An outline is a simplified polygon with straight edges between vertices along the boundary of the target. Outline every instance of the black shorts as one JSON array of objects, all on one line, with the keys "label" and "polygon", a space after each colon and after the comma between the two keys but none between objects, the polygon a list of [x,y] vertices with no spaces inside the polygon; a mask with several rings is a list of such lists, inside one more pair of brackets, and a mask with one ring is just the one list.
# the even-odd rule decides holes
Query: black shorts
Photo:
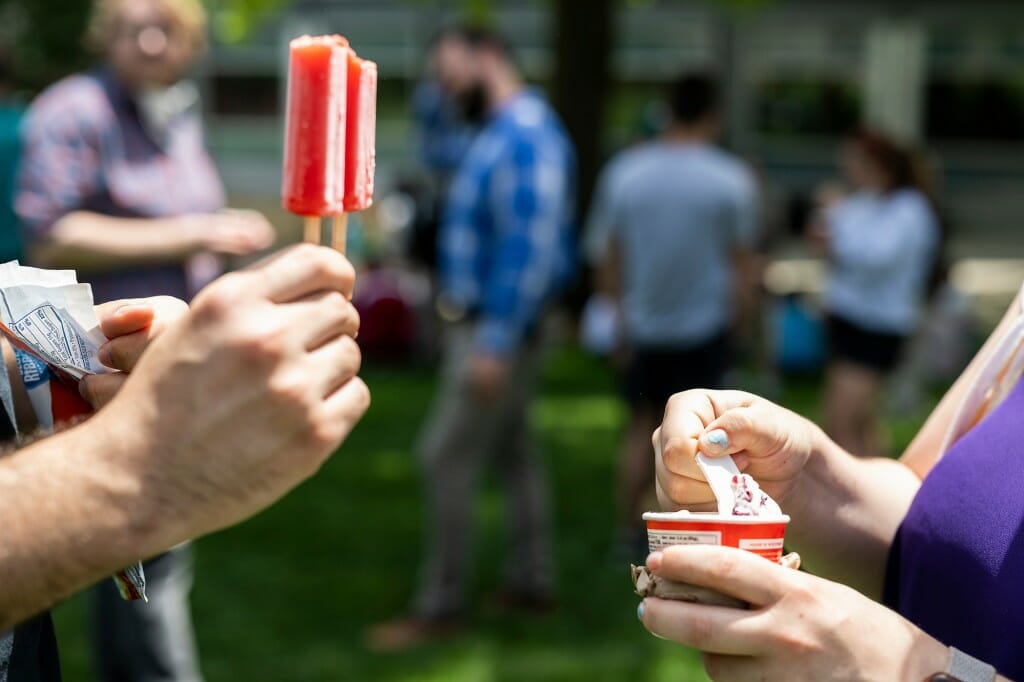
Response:
[{"label": "black shorts", "polygon": [[641,347],[634,350],[624,376],[624,391],[626,399],[632,408],[650,407],[659,412],[663,410],[669,398],[675,393],[696,388],[720,388],[731,361],[731,352],[728,334],[723,332],[709,341],[683,349],[664,347]]},{"label": "black shorts", "polygon": [[905,335],[868,330],[839,316],[829,314],[827,318],[827,332],[830,355],[832,360],[844,361],[882,373],[887,373],[893,370],[899,362],[907,339]]}]

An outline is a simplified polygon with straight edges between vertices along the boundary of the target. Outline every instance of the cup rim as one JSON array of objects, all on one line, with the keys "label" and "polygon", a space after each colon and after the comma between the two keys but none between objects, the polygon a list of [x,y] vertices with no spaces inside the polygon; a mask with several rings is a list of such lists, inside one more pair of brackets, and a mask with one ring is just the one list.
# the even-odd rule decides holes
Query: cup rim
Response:
[{"label": "cup rim", "polygon": [[716,523],[738,525],[760,525],[785,524],[790,523],[790,517],[785,514],[777,516],[745,516],[723,515],[716,512],[690,512],[685,510],[674,512],[645,512],[641,518],[645,521],[652,521],[684,524],[703,523]]}]

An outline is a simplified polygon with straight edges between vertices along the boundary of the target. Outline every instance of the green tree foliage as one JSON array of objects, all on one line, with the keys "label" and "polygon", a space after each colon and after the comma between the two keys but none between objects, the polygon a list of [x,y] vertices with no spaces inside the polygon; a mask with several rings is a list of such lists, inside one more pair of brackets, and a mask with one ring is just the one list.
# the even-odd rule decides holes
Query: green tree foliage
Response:
[{"label": "green tree foliage", "polygon": [[18,88],[37,89],[85,63],[87,58],[81,38],[86,23],[90,4],[81,0],[0,0],[0,56],[7,64],[13,86]]},{"label": "green tree foliage", "polygon": [[[5,61],[15,87],[31,91],[38,90],[54,80],[89,64],[90,57],[83,44],[82,39],[92,4],[89,0],[0,0],[0,60]],[[204,0],[210,12],[212,29],[215,39],[225,42],[236,42],[242,40],[260,23],[270,18],[287,4],[287,0]]]}]

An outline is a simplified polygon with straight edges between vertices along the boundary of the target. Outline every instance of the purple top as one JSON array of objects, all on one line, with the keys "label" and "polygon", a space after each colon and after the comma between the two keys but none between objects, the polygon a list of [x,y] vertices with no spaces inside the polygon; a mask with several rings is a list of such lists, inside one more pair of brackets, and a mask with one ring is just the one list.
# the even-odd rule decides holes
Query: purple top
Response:
[{"label": "purple top", "polygon": [[999,407],[957,441],[926,477],[897,533],[889,558],[885,602],[938,640],[995,666],[1003,676],[1024,681],[1024,419],[1024,380],[1020,381]]},{"label": "purple top", "polygon": [[[213,162],[204,148],[201,121],[194,110],[180,116],[171,125],[165,139],[158,142],[146,131],[132,98],[107,70],[68,77],[45,90],[31,106],[24,127],[24,152],[14,205],[25,232],[26,242],[45,240],[54,223],[69,212],[82,210],[120,217],[163,217],[216,211],[224,207],[224,191]],[[185,264],[125,266],[116,272],[79,272],[81,281],[91,282],[97,302],[120,298],[166,294],[188,299],[191,293]]]}]

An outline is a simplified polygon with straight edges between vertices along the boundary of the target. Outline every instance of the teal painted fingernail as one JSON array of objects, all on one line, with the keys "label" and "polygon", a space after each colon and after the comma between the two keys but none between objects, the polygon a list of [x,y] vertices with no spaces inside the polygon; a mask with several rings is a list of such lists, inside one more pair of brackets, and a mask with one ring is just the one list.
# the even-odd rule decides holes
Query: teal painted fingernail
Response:
[{"label": "teal painted fingernail", "polygon": [[637,614],[638,620],[643,621],[644,609],[644,603],[642,602],[638,605],[637,610]]},{"label": "teal painted fingernail", "polygon": [[708,443],[715,446],[720,449],[725,450],[728,446],[728,437],[724,430],[716,429],[706,434],[705,439]]}]

